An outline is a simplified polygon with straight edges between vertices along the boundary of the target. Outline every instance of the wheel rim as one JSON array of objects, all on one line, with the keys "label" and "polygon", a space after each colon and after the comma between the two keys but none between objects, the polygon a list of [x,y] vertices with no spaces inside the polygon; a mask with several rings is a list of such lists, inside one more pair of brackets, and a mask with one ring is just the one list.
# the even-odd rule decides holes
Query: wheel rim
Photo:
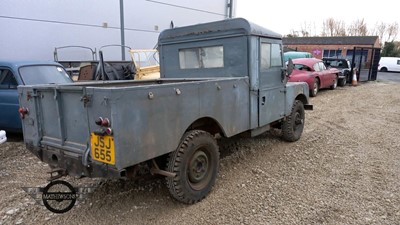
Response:
[{"label": "wheel rim", "polygon": [[318,91],[318,82],[316,82],[318,81],[314,82],[313,92],[315,95]]},{"label": "wheel rim", "polygon": [[336,78],[334,84],[334,88],[336,88],[337,87],[338,79],[339,78]]},{"label": "wheel rim", "polygon": [[304,120],[300,112],[298,110],[295,115],[294,124],[294,131],[295,131],[302,127],[304,123]]},{"label": "wheel rim", "polygon": [[209,160],[209,156],[205,153],[206,149],[205,148],[201,148],[196,151],[193,155],[189,163],[188,172],[189,183],[192,188],[198,190],[200,190],[206,186],[210,177],[211,173],[210,174],[211,165]]}]

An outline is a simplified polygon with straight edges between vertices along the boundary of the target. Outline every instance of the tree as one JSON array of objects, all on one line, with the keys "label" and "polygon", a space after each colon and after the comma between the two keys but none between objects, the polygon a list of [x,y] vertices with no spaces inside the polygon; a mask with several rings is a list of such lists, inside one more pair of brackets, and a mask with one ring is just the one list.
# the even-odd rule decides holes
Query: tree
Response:
[{"label": "tree", "polygon": [[351,36],[367,36],[368,34],[368,29],[366,24],[364,20],[365,19],[359,19],[355,21],[348,27],[348,35]]},{"label": "tree", "polygon": [[292,29],[290,32],[291,33],[285,36],[292,38],[293,37],[299,37],[298,33],[299,32]]},{"label": "tree", "polygon": [[385,42],[385,44],[382,50],[382,52],[381,56],[384,57],[399,57],[400,55],[400,49],[398,45],[396,45],[396,43],[392,41],[393,42]]},{"label": "tree", "polygon": [[321,36],[346,36],[346,34],[345,23],[342,21],[338,21],[332,18],[329,18],[324,21],[323,22],[323,26],[321,34]]},{"label": "tree", "polygon": [[346,26],[345,22],[340,20],[336,20],[332,17],[322,21],[322,29],[319,35],[316,34],[316,27],[315,23],[309,22],[304,22],[301,26],[299,30],[291,30],[287,37],[303,37],[320,36],[324,37],[331,36],[365,36],[369,35],[378,36],[382,46],[386,42],[393,42],[398,37],[400,25],[396,22],[389,24],[382,22],[375,24],[375,28],[369,31],[364,18],[354,21],[348,26]]},{"label": "tree", "polygon": [[386,34],[387,26],[385,23],[381,22],[382,23],[377,24],[379,23],[376,24],[374,30],[370,33],[373,35],[374,35],[378,36],[382,46],[383,46],[383,42],[385,34]]},{"label": "tree", "polygon": [[391,41],[393,42],[397,36],[398,35],[399,27],[398,23],[396,22],[392,23],[394,24],[389,24],[387,28],[388,39],[386,40]]},{"label": "tree", "polygon": [[304,37],[317,36],[314,34],[316,34],[315,30],[316,28],[315,23],[313,24],[310,22],[303,22],[305,23],[301,25],[301,28],[299,32],[302,37]]}]

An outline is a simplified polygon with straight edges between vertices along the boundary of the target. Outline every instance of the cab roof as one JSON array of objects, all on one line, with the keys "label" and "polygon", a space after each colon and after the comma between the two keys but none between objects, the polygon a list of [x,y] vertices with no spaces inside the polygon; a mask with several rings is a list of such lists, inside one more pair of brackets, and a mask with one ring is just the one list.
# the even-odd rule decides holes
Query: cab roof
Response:
[{"label": "cab roof", "polygon": [[205,23],[182,27],[175,28],[164,30],[159,36],[159,42],[164,42],[164,40],[178,39],[190,36],[200,36],[198,35],[206,36],[207,34],[211,35],[217,33],[228,33],[232,35],[238,34],[243,35],[249,35],[280,39],[282,38],[282,35],[260,26],[250,22],[245,19],[241,18],[236,18],[232,19],[228,19],[214,22]]}]

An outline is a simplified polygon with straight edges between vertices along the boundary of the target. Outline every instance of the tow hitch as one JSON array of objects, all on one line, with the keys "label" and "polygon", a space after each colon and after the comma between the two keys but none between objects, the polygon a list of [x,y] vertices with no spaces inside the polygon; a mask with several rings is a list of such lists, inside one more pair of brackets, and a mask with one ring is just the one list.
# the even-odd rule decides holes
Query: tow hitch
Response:
[{"label": "tow hitch", "polygon": [[59,168],[55,168],[48,172],[50,174],[50,178],[46,179],[49,181],[52,181],[62,177],[63,176],[67,175],[65,169]]}]

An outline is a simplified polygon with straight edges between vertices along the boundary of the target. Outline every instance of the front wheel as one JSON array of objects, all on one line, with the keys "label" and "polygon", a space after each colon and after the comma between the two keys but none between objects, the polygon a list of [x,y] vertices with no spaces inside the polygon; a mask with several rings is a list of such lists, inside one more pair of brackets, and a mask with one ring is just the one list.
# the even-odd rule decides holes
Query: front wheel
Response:
[{"label": "front wheel", "polygon": [[207,132],[199,130],[193,130],[186,133],[176,151],[170,153],[167,165],[167,171],[175,173],[176,177],[166,177],[167,186],[172,196],[179,201],[188,204],[192,204],[198,202],[208,195],[215,183],[219,168],[219,152],[217,143],[213,136]]},{"label": "front wheel", "polygon": [[299,100],[295,100],[294,105],[293,103],[291,114],[283,121],[282,126],[282,136],[285,141],[293,142],[298,140],[301,136],[304,128],[305,114],[304,107],[303,103]]}]

